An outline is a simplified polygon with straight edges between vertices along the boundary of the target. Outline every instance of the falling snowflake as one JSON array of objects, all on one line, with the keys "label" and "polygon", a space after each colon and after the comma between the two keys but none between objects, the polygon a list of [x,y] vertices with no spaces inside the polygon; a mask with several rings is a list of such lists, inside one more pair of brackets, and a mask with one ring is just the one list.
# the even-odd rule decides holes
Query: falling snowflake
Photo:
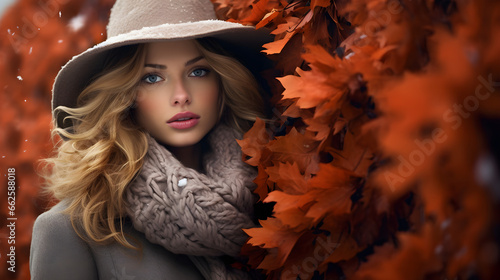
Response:
[{"label": "falling snowflake", "polygon": [[23,81],[23,79],[20,75],[16,77],[18,78],[17,79],[21,81]]},{"label": "falling snowflake", "polygon": [[82,14],[79,15],[71,19],[69,23],[69,27],[75,32],[82,28],[84,25],[86,19],[84,15]]}]

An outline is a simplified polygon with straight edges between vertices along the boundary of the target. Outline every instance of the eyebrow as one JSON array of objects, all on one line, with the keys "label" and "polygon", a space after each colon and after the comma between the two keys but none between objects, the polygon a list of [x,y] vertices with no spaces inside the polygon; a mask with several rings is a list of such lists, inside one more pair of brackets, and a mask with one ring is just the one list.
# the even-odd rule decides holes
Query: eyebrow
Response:
[{"label": "eyebrow", "polygon": [[[156,64],[145,64],[145,67],[148,67],[160,69],[164,70],[168,68],[167,67],[166,65]],[[204,58],[203,56],[199,56],[190,60],[185,63],[185,66],[187,66],[191,65]]]},{"label": "eyebrow", "polygon": [[145,67],[155,68],[164,70],[164,69],[168,68],[164,65],[156,64],[145,64]]}]

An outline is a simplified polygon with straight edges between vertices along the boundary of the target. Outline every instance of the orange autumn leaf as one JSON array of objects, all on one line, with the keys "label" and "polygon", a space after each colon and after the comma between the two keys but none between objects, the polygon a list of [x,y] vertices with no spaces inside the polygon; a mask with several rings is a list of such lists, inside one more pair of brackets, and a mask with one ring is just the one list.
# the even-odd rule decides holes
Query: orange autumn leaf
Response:
[{"label": "orange autumn leaf", "polygon": [[265,172],[265,168],[260,164],[258,166],[258,170],[257,177],[252,181],[256,184],[256,188],[253,192],[259,196],[259,201],[261,201],[265,198],[267,197],[269,191],[268,180],[269,175]]},{"label": "orange autumn leaf", "polygon": [[247,157],[246,162],[251,165],[257,166],[262,155],[263,149],[269,141],[270,139],[265,127],[265,122],[258,117],[254,125],[250,130],[246,132],[242,140],[236,140],[242,149],[243,155]]},{"label": "orange autumn leaf", "polygon": [[313,139],[312,135],[299,133],[295,128],[292,128],[288,134],[284,136],[276,137],[276,140],[269,143],[268,148],[273,153],[273,159],[284,163],[289,162],[291,163],[296,162],[300,170],[307,175],[317,171],[318,156],[317,151],[318,145],[319,143]]},{"label": "orange autumn leaf", "polygon": [[371,150],[367,147],[362,146],[359,142],[359,140],[354,134],[348,131],[343,134],[344,140],[343,145],[341,149],[337,149],[330,147],[325,149],[333,156],[333,160],[332,164],[336,166],[353,172],[358,176],[363,176],[367,173],[368,169],[373,162],[373,154]]},{"label": "orange autumn leaf", "polygon": [[266,25],[274,20],[281,15],[280,11],[276,9],[273,9],[271,12],[267,13],[261,21],[256,25],[256,29],[258,29],[266,26]]},{"label": "orange autumn leaf", "polygon": [[329,76],[326,75],[313,70],[311,71],[304,71],[297,68],[296,71],[299,76],[294,76],[290,75],[278,79],[286,89],[283,93],[283,98],[288,99],[297,99],[297,104],[300,108],[305,109],[312,108],[323,102],[333,100],[338,101],[342,97],[343,91],[340,91],[335,87],[330,84]]},{"label": "orange autumn leaf", "polygon": [[293,207],[292,208],[274,213],[273,216],[280,220],[283,224],[289,228],[288,230],[293,230],[298,232],[303,231],[308,229],[312,226],[314,222],[311,218],[307,217],[305,213],[302,209]]},{"label": "orange autumn leaf", "polygon": [[300,30],[299,26],[302,22],[301,18],[291,16],[285,18],[285,22],[281,24],[278,25],[271,33],[272,34],[285,36],[282,34],[296,32]]},{"label": "orange autumn leaf", "polygon": [[265,172],[269,175],[269,180],[274,182],[277,184],[277,188],[289,194],[304,194],[307,190],[307,184],[305,176],[301,172],[297,163],[295,162],[291,163],[287,162],[283,163],[278,162],[276,165],[266,168]]},{"label": "orange autumn leaf", "polygon": [[307,124],[307,130],[315,133],[315,135],[314,139],[322,142],[328,138],[332,133],[331,128],[332,130],[332,124],[331,123],[335,116],[338,116],[338,114],[332,114],[330,115],[326,115],[318,117],[308,118],[304,118],[304,123]]},{"label": "orange autumn leaf", "polygon": [[328,164],[321,164],[318,173],[312,179],[308,181],[308,185],[311,190],[303,196],[310,197],[310,200],[315,202],[309,209],[306,216],[313,218],[315,222],[321,219],[326,215],[332,215],[336,216],[350,213],[352,205],[351,196],[355,192],[353,173],[347,171]]},{"label": "orange autumn leaf", "polygon": [[349,65],[334,58],[320,46],[309,45],[305,48],[309,50],[301,56],[309,63],[310,71],[304,71],[299,68],[296,69],[298,76],[289,75],[278,79],[282,84],[285,89],[283,93],[283,99],[297,99],[296,103],[300,108],[305,109],[323,106],[328,106],[323,110],[334,110],[340,108],[340,101],[344,94],[348,90],[347,83],[349,79],[349,73],[348,69],[342,69]]},{"label": "orange autumn leaf", "polygon": [[293,101],[282,114],[284,116],[292,117],[293,118],[297,118],[301,117],[301,115],[300,108],[297,106],[295,101]]},{"label": "orange autumn leaf", "polygon": [[300,23],[300,19],[295,17],[287,17],[286,22],[278,25],[276,29],[271,32],[271,34],[277,35],[277,39],[273,42],[268,43],[263,45],[264,50],[262,51],[267,54],[276,54],[281,52],[284,47],[288,42],[299,30],[296,25]]},{"label": "orange autumn leaf", "polygon": [[278,25],[276,29],[270,33],[277,35],[275,41],[262,45],[266,49],[262,51],[267,54],[276,54],[280,53],[294,35],[298,33],[302,33],[304,26],[310,22],[313,16],[313,12],[307,9],[306,8],[307,12],[300,17],[294,17],[290,16],[285,18],[286,22]]},{"label": "orange autumn leaf", "polygon": [[340,132],[347,124],[347,120],[343,118],[337,118],[333,127],[334,129],[333,133],[334,135]]},{"label": "orange autumn leaf", "polygon": [[350,213],[352,205],[351,197],[355,190],[354,188],[347,186],[329,189],[318,189],[312,190],[306,194],[304,196],[316,202],[309,208],[306,216],[312,218],[314,223],[316,223],[320,220],[326,215],[338,215],[338,216]]},{"label": "orange autumn leaf", "polygon": [[327,73],[332,71],[341,64],[339,60],[335,58],[328,52],[324,48],[319,45],[305,45],[306,52],[302,56],[306,61],[317,66],[320,71]]},{"label": "orange autumn leaf", "polygon": [[313,219],[309,217],[306,217],[307,206],[310,202],[307,197],[300,195],[292,195],[285,193],[281,191],[272,191],[264,201],[265,202],[277,202],[274,206],[273,213],[273,217],[274,217],[281,222],[283,226],[285,226],[291,230],[299,232],[307,229],[312,226]]},{"label": "orange autumn leaf", "polygon": [[247,16],[239,21],[242,23],[255,25],[259,22],[264,19],[265,16],[274,9],[276,9],[280,7],[280,1],[276,0],[257,0],[256,2],[252,3],[252,8],[248,16]]},{"label": "orange autumn leaf", "polygon": [[301,235],[301,232],[292,232],[282,227],[282,224],[277,219],[269,218],[269,219],[260,221],[261,228],[244,229],[245,232],[251,237],[247,243],[264,248],[272,249],[277,248],[275,256],[267,255],[259,266],[259,268],[269,270],[276,269],[282,266],[290,252]]},{"label": "orange autumn leaf", "polygon": [[266,49],[265,50],[261,51],[269,55],[272,54],[276,54],[281,52],[285,46],[293,36],[296,33],[292,32],[291,33],[287,33],[285,37],[282,39],[272,42],[262,45],[264,46],[262,47]]}]

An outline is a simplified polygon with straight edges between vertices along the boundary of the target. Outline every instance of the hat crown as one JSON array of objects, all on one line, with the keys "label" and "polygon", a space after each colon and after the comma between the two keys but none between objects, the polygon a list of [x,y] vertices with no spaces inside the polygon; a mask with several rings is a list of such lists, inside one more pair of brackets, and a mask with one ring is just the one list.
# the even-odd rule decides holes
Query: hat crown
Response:
[{"label": "hat crown", "polygon": [[109,22],[107,28],[107,37],[109,38],[135,30],[138,30],[147,27],[157,26],[165,24],[174,24],[207,20],[217,20],[213,5],[210,0],[145,0],[141,1],[131,0],[117,0],[111,10]]}]

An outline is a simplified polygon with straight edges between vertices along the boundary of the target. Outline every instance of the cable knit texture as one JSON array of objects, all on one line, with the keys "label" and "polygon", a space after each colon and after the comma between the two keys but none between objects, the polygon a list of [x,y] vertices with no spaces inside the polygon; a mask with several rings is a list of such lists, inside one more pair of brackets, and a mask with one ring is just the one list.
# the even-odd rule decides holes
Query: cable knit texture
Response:
[{"label": "cable knit texture", "polygon": [[190,255],[193,262],[208,279],[242,279],[249,278],[241,272],[227,267],[218,257],[224,255],[237,256],[247,236],[242,229],[254,226],[251,218],[253,206],[253,196],[251,192],[255,186],[253,180],[256,174],[252,167],[245,164],[241,158],[241,150],[235,139],[242,136],[235,133],[233,129],[220,124],[207,136],[211,151],[205,154],[203,161],[205,175],[184,166],[165,148],[149,136],[149,147],[143,167],[136,179],[129,185],[126,195],[128,213],[136,229],[145,233],[147,239],[153,243],[159,244],[174,253]]}]

